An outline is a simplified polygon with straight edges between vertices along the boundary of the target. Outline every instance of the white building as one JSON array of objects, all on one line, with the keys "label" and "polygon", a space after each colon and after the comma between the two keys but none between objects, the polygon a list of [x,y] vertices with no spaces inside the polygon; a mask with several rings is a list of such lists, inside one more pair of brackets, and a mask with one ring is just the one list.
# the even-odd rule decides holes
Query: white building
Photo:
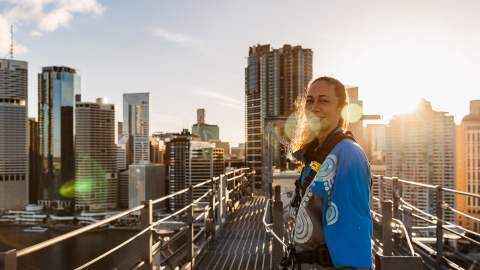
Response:
[{"label": "white building", "polygon": [[28,161],[28,112],[27,108],[28,100],[27,82],[28,72],[28,63],[23,61],[0,59],[0,210],[5,209],[23,209],[28,202]]},{"label": "white building", "polygon": [[140,160],[145,161],[150,161],[149,130],[149,93],[130,93],[123,95],[123,136],[127,137],[126,143],[127,157],[127,163],[128,165],[139,162]]}]

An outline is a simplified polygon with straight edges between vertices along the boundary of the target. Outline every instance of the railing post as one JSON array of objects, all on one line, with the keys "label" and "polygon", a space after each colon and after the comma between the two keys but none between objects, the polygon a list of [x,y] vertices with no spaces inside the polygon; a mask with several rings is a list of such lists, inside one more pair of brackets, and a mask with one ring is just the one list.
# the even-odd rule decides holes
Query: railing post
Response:
[{"label": "railing post", "polygon": [[7,251],[1,252],[0,253],[0,267],[4,267],[0,269],[9,270],[16,270],[17,268],[17,260],[16,251],[15,249]]},{"label": "railing post", "polygon": [[227,181],[229,180],[228,177],[225,177],[224,181],[224,195],[225,199],[224,203],[225,208],[224,209],[224,216],[228,215],[228,202],[230,198],[229,191],[229,186],[231,182]]},{"label": "railing post", "polygon": [[232,205],[234,205],[237,199],[237,192],[236,185],[237,181],[236,176],[236,170],[234,170],[233,173],[233,184],[232,191],[233,195],[232,200]]},{"label": "railing post", "polygon": [[437,269],[440,269],[441,263],[442,265],[443,249],[443,206],[443,192],[442,187],[443,186],[440,185],[436,186],[436,219],[437,217],[436,224],[436,246],[437,258],[436,256]]},{"label": "railing post", "polygon": [[[284,230],[283,211],[283,203],[281,200],[281,186],[277,184],[274,188],[274,198],[272,210],[273,232],[282,239]],[[280,260],[283,256],[283,246],[275,239],[273,240],[272,255],[272,261],[273,269],[276,269],[280,262]]]},{"label": "railing post", "polygon": [[210,208],[208,214],[207,225],[206,223],[208,230],[208,235],[212,235],[212,238],[216,237],[215,236],[216,225],[215,216],[215,209],[214,211],[215,204],[215,200],[214,191],[212,190],[210,191],[209,192],[209,204]]},{"label": "railing post", "polygon": [[412,210],[410,207],[404,206],[403,207],[403,222],[406,228],[408,235],[408,236],[411,240],[412,236],[412,227],[413,223],[412,218]]},{"label": "railing post", "polygon": [[382,208],[382,203],[384,199],[383,196],[383,185],[384,177],[382,174],[380,177],[379,175],[377,186],[378,184],[378,199],[379,197],[378,206],[378,211],[380,212],[382,211],[381,206]]},{"label": "railing post", "polygon": [[190,269],[193,269],[194,263],[194,234],[193,213],[193,186],[189,185],[188,195],[188,199],[187,201],[189,205],[186,212],[187,216],[187,222],[188,228],[186,232],[187,236],[187,241],[186,245],[187,251],[187,259],[190,263]]},{"label": "railing post", "polygon": [[392,202],[390,201],[383,201],[382,204],[382,228],[383,250],[383,256],[391,256],[392,254],[392,226],[391,228],[392,220]]},{"label": "railing post", "polygon": [[399,206],[401,194],[401,186],[398,180],[398,177],[392,177],[392,189],[393,209],[393,218],[398,219],[400,219],[400,215]]},{"label": "railing post", "polygon": [[223,213],[225,210],[223,202],[224,200],[222,199],[224,195],[224,181],[225,175],[221,174],[219,179],[218,186],[218,191],[217,189],[218,196],[218,200],[219,204],[217,210],[217,221],[218,225],[221,225],[223,222]]},{"label": "railing post", "polygon": [[[142,236],[144,240],[144,252],[143,259],[145,263],[145,269],[153,269],[153,262],[152,247],[153,243],[152,234],[152,230],[151,228]],[[153,215],[152,200],[148,200],[150,201],[144,202],[145,208],[141,209],[140,218],[141,230],[147,228],[152,224],[153,220]]]}]

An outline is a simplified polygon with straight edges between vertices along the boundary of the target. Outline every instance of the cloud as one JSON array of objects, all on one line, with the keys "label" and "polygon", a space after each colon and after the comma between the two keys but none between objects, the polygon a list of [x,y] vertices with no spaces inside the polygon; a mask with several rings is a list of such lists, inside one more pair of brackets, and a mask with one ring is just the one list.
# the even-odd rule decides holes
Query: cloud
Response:
[{"label": "cloud", "polygon": [[171,43],[186,47],[190,47],[199,49],[203,48],[203,41],[194,38],[184,34],[168,31],[164,29],[158,28],[157,28],[152,31],[152,36],[159,38]]},{"label": "cloud", "polygon": [[[9,33],[9,27],[11,24],[24,26],[33,24],[33,30],[30,35],[37,37],[41,36],[47,32],[52,32],[62,27],[67,27],[71,22],[76,14],[88,14],[101,15],[106,8],[96,0],[7,0],[4,9],[0,13],[0,56],[8,52],[10,40]],[[15,43],[15,49],[16,53],[26,52],[27,48],[21,44]]]},{"label": "cloud", "polygon": [[223,106],[238,109],[242,109],[244,106],[244,102],[228,96],[226,96],[216,92],[203,89],[196,89],[195,92],[199,95],[207,97],[211,99],[215,100],[216,103]]}]

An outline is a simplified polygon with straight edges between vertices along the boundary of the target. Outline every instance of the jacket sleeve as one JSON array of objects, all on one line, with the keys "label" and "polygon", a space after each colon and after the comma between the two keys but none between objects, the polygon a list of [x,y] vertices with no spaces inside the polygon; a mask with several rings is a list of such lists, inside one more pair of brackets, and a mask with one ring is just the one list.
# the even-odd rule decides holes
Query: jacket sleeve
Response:
[{"label": "jacket sleeve", "polygon": [[[348,267],[359,268],[372,268],[372,248],[371,244],[372,232],[372,220],[370,210],[370,166],[365,154],[359,145],[352,142],[347,142],[337,151],[337,166],[333,184],[332,195],[332,207],[336,207],[337,212],[334,222],[328,222],[329,212],[325,207],[324,226],[325,237],[333,263],[336,268]],[[328,199],[324,201],[328,203]]]}]

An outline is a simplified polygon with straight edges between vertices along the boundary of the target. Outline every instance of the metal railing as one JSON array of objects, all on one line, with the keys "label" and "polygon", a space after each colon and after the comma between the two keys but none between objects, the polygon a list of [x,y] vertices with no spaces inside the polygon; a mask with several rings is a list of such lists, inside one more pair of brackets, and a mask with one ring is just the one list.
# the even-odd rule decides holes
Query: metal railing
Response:
[{"label": "metal railing", "polygon": [[[195,241],[202,234],[206,234],[206,242],[210,241],[215,235],[215,230],[223,225],[229,208],[233,212],[232,205],[240,199],[250,185],[248,177],[255,173],[248,168],[241,168],[221,175],[160,198],[149,200],[143,204],[127,210],[95,223],[75,230],[37,244],[18,250],[11,250],[4,252],[0,252],[0,266],[5,270],[16,270],[18,266],[18,259],[69,239],[103,226],[140,210],[140,231],[126,240],[105,252],[75,268],[76,270],[85,269],[113,253],[138,238],[144,237],[143,243],[145,251],[136,263],[132,265],[132,269],[153,269],[154,257],[163,245],[167,246],[168,242],[163,243],[159,241],[155,243],[152,234],[154,227],[182,214],[186,217],[188,229],[186,233],[187,237],[187,263],[179,266],[192,268],[195,264],[196,257],[202,253],[205,243],[195,250]],[[153,221],[153,206],[166,200],[183,194],[187,195],[188,200],[186,205],[182,208],[167,216]],[[208,205],[198,217],[194,218],[194,206],[208,197]],[[193,190],[210,183],[210,189],[194,200]],[[194,234],[194,223],[204,218],[204,227],[200,229],[198,233]],[[159,261],[155,263],[160,265],[164,262]]]},{"label": "metal railing", "polygon": [[[448,232],[468,241],[472,244],[480,247],[480,241],[466,235],[468,233],[480,238],[480,234],[467,229],[446,220],[444,216],[445,210],[451,211],[455,214],[460,215],[480,223],[480,219],[459,211],[448,204],[444,199],[445,193],[460,195],[480,199],[480,195],[478,194],[446,188],[440,185],[434,185],[405,180],[394,177],[388,177],[380,175],[374,175],[373,177],[376,181],[378,185],[378,195],[382,200],[376,200],[378,203],[378,209],[382,211],[382,202],[386,191],[385,185],[387,183],[391,184],[391,200],[393,204],[393,218],[398,219],[403,217],[408,233],[411,235],[414,228],[412,219],[416,219],[425,223],[433,225],[435,229],[435,249],[431,249],[426,245],[413,238],[414,243],[430,255],[435,257],[434,266],[440,270],[443,264],[453,269],[464,269],[448,259],[444,254],[444,232]],[[434,192],[435,196],[435,213],[433,214],[421,209],[406,201],[403,197],[404,186],[408,186],[418,188],[424,188]],[[451,228],[458,228],[466,233],[461,233]]]}]

